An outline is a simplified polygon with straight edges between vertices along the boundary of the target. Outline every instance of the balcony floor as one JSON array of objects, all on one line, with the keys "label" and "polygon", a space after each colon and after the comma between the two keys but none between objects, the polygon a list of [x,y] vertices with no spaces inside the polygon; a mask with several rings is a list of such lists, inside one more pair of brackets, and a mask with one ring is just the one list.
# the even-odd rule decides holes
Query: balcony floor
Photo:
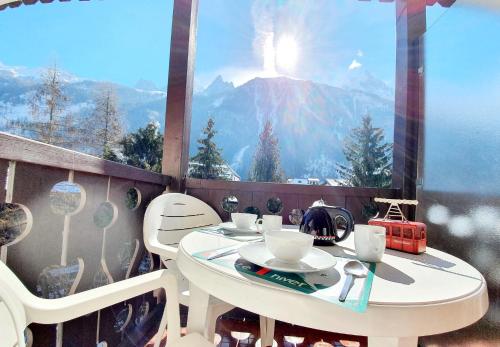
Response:
[{"label": "balcony floor", "polygon": [[[284,347],[300,347],[313,346],[315,342],[318,342],[322,340],[331,344],[335,347],[367,347],[367,341],[366,337],[346,335],[327,332],[305,328],[281,322],[276,322],[275,339],[277,346]],[[260,346],[260,342],[257,342],[260,333],[258,316],[236,309],[218,319],[216,331],[216,341],[220,347],[247,347]],[[294,344],[285,340],[293,341],[287,337],[295,337],[304,338],[303,342]],[[153,347],[154,344],[152,340],[145,344],[145,347]],[[165,333],[161,347],[165,346],[166,335]],[[242,338],[238,343],[237,337]]]},{"label": "balcony floor", "polygon": [[[362,336],[356,336],[332,333],[318,330],[310,329],[281,322],[276,322],[275,340],[278,347],[313,347],[314,344],[322,340],[329,343],[335,347],[368,347],[367,338]],[[259,338],[259,323],[258,316],[238,309],[229,312],[218,319],[216,332],[221,337],[215,337],[219,347],[247,347],[260,346],[260,343],[255,344]],[[440,335],[424,337],[419,340],[419,347],[495,347],[500,346],[500,336],[494,333],[492,334],[490,329],[482,329],[476,325],[471,326],[458,331]],[[156,331],[152,330],[148,336],[151,340],[145,343],[143,347],[153,347],[153,335]],[[293,337],[305,338],[301,343],[286,342],[291,340],[284,337]],[[237,341],[238,332],[241,338],[247,336],[241,333],[250,333],[248,337]],[[161,346],[165,347],[166,336],[165,332]],[[185,324],[186,318],[184,313],[183,318]],[[481,331],[486,334],[477,334]]]}]

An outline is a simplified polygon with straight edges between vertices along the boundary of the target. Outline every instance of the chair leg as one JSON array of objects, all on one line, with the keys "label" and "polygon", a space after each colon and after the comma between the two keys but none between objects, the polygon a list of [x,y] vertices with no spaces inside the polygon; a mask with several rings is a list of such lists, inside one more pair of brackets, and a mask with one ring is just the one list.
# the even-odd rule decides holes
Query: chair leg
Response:
[{"label": "chair leg", "polygon": [[216,325],[218,316],[217,312],[214,312],[213,306],[209,305],[207,315],[207,322],[205,334],[208,341],[212,343],[214,342],[215,336]]},{"label": "chair leg", "polygon": [[[163,336],[167,326],[167,319],[168,321],[167,314],[167,308],[165,307],[159,327],[155,337],[154,347],[159,347]],[[168,340],[168,335],[167,337],[167,342]]]},{"label": "chair leg", "polygon": [[261,347],[273,346],[274,335],[275,325],[275,320],[273,319],[262,316],[260,316],[259,319],[260,323],[261,341]]}]

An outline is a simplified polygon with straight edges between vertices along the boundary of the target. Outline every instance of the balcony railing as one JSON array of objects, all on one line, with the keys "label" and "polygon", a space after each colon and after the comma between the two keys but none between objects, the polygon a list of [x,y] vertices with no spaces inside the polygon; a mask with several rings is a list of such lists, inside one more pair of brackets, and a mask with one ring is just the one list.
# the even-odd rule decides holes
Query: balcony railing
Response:
[{"label": "balcony railing", "polygon": [[[142,233],[143,214],[149,201],[163,192],[171,181],[167,176],[104,160],[91,156],[0,132],[0,201],[3,211],[6,206],[25,212],[16,214],[2,213],[2,220],[15,216],[15,221],[6,220],[2,232],[10,241],[0,249],[2,258],[32,292],[44,297],[53,298],[68,295],[149,271],[159,265],[144,248]],[[157,300],[150,294],[114,308],[69,322],[54,329],[35,325],[37,345],[69,346],[75,341],[81,341],[85,346],[92,342],[91,334],[113,346],[118,345],[125,335],[134,335],[131,330],[147,322],[147,318],[154,310]],[[84,331],[91,336],[82,337],[80,331]]]}]

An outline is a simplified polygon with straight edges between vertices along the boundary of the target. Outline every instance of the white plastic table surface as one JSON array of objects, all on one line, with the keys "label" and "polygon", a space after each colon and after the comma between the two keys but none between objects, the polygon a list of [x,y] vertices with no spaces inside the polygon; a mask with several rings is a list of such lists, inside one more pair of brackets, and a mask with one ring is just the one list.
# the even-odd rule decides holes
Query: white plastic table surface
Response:
[{"label": "white plastic table surface", "polygon": [[[294,324],[321,330],[364,336],[368,336],[369,347],[415,347],[419,336],[430,335],[455,330],[474,323],[486,313],[488,306],[488,297],[485,279],[477,270],[462,260],[443,252],[428,247],[427,252],[421,255],[414,255],[386,249],[382,262],[378,263],[366,312],[358,313],[334,304],[301,293],[279,288],[274,285],[254,281],[229,268],[193,257],[194,253],[237,244],[234,240],[199,232],[192,232],[180,241],[177,263],[180,270],[190,282],[190,309],[188,319],[188,330],[203,333],[205,325],[206,309],[210,295],[236,306],[261,315]],[[352,234],[347,240],[337,245],[321,248],[337,256],[354,257],[354,238]]]}]

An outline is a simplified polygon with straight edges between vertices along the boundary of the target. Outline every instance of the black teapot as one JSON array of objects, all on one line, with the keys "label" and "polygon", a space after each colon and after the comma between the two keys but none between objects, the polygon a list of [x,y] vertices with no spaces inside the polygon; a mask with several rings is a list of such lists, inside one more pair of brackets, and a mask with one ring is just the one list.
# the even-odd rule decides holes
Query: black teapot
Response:
[{"label": "black teapot", "polygon": [[316,245],[330,245],[345,240],[354,229],[354,219],[352,215],[347,209],[339,207],[326,205],[323,200],[320,200],[313,203],[313,204],[303,215],[300,225],[300,231],[314,236]]}]

